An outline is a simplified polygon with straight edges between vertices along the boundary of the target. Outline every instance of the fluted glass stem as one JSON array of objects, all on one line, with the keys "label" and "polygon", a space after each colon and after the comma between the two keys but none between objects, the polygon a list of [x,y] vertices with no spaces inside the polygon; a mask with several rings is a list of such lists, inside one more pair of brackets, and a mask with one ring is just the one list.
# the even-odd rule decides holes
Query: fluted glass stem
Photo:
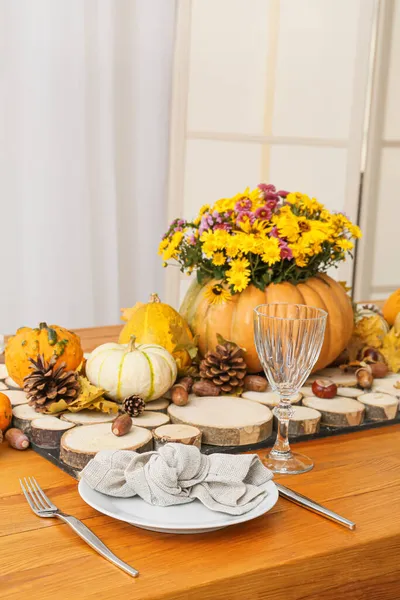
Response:
[{"label": "fluted glass stem", "polygon": [[291,456],[291,452],[289,442],[289,423],[290,419],[293,415],[293,409],[289,399],[281,397],[279,405],[273,411],[278,420],[277,439],[271,451],[272,455],[283,460],[288,458]]}]

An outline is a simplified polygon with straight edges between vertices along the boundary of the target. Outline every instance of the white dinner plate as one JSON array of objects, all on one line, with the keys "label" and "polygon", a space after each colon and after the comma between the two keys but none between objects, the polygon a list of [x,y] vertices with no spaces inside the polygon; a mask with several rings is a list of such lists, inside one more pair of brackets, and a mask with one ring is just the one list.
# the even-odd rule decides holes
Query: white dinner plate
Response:
[{"label": "white dinner plate", "polygon": [[274,506],[278,499],[278,491],[273,481],[269,481],[267,485],[268,496],[255,508],[241,516],[233,516],[209,510],[197,500],[190,503],[167,507],[161,507],[150,505],[139,497],[127,498],[115,498],[93,490],[81,479],[78,488],[79,494],[86,503],[105,515],[127,522],[140,528],[160,532],[180,534],[191,534],[212,531],[251,520],[265,514]]}]

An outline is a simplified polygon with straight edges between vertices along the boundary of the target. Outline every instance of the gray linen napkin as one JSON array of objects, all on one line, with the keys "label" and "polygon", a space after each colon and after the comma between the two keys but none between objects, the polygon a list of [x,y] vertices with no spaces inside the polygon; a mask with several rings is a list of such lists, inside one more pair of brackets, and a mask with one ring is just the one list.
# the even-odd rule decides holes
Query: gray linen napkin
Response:
[{"label": "gray linen napkin", "polygon": [[242,515],[260,504],[267,494],[267,484],[273,477],[272,472],[264,467],[257,455],[244,455],[214,454],[207,456],[201,453],[196,447],[182,444],[168,443],[159,450],[140,454],[132,451],[118,450],[105,450],[98,452],[81,473],[81,477],[91,488],[107,495],[126,498],[138,495],[148,503],[159,506],[167,506],[188,503],[197,498],[209,509],[234,515]]}]

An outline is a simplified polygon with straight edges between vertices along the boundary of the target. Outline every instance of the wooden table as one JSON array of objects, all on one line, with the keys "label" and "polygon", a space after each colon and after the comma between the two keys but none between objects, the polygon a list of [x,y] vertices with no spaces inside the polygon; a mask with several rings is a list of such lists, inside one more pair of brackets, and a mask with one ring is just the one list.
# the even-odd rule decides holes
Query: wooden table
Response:
[{"label": "wooden table", "polygon": [[[74,600],[107,599],[152,600],[301,600],[399,600],[400,593],[400,425],[319,440],[297,445],[315,461],[316,466],[310,473],[279,479],[294,489],[309,496],[357,523],[357,531],[351,532],[312,513],[281,499],[270,513],[252,522],[211,533],[196,535],[168,535],[141,530],[99,514],[80,499],[75,481],[32,451],[18,452],[4,444],[0,446],[0,599]],[[51,519],[40,519],[33,515],[19,489],[18,477],[34,474],[59,508],[80,518],[119,556],[141,572],[135,581],[104,560],[76,536],[66,525]],[[85,349],[91,349],[102,341],[115,338],[118,328],[82,331]]]}]

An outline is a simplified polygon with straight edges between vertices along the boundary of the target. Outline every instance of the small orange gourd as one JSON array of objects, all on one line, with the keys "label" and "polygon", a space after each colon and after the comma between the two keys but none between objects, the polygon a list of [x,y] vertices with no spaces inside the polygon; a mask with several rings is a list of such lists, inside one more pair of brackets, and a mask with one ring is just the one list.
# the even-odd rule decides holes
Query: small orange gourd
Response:
[{"label": "small orange gourd", "polygon": [[83,358],[83,352],[79,336],[72,332],[64,328],[57,325],[49,325],[41,322],[38,328],[23,327],[17,330],[16,334],[9,338],[5,351],[5,363],[10,377],[22,387],[24,378],[30,373],[31,367],[30,358],[37,359],[37,355],[43,355],[47,362],[54,354],[59,357],[55,365],[66,363],[66,371],[77,369]]},{"label": "small orange gourd", "polygon": [[7,395],[3,393],[0,393],[0,431],[4,432],[11,424],[12,418],[12,406],[10,401]]}]

